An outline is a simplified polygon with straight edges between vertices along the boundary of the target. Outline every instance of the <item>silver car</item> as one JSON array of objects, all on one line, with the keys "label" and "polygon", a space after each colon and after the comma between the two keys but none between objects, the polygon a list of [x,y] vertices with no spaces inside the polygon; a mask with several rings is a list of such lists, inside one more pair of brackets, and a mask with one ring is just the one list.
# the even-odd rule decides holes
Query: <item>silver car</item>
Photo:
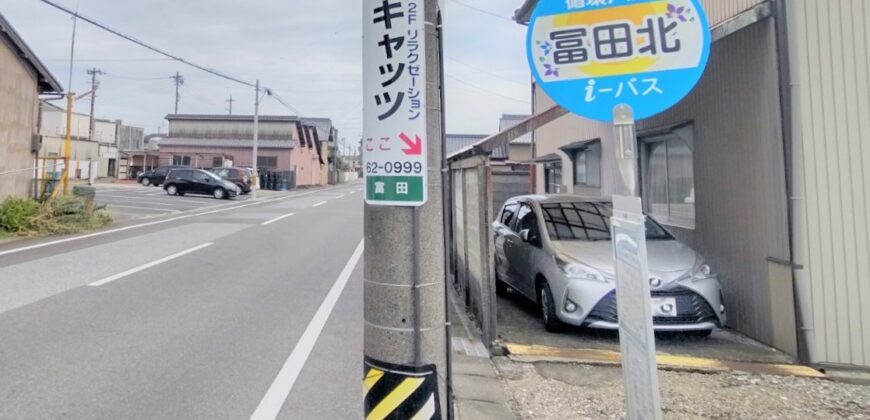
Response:
[{"label": "silver car", "polygon": [[[612,213],[612,203],[605,199],[589,199],[568,195],[519,196],[506,202],[494,224],[497,280],[501,291],[508,286],[540,305],[545,326],[548,331],[559,331],[566,324],[602,329],[618,329],[615,284],[615,270],[609,220]],[[647,218],[647,232],[651,297],[655,331],[681,331],[706,337],[715,327],[725,325],[726,313],[718,277],[699,254],[679,241],[658,223]]]}]

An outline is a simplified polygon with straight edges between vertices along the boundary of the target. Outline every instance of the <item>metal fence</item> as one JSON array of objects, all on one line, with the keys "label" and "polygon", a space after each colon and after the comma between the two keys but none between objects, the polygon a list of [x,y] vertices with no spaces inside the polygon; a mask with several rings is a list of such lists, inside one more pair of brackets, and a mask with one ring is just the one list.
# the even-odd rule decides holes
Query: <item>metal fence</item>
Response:
[{"label": "metal fence", "polygon": [[446,175],[450,178],[446,189],[449,208],[446,239],[450,249],[449,258],[449,274],[456,289],[480,328],[486,343],[490,345],[497,339],[496,283],[494,261],[494,234],[492,224],[505,201],[511,197],[527,194],[532,191],[531,164],[513,164],[492,159],[493,151],[506,146],[512,141],[564,115],[566,111],[559,107],[553,107],[510,128],[463,149],[447,157]]}]

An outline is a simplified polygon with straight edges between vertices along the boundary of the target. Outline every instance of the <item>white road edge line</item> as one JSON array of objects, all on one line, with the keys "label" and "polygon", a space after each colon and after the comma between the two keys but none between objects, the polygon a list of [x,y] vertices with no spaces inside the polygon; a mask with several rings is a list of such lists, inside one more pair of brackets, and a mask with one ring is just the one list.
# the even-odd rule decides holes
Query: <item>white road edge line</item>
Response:
[{"label": "white road edge line", "polygon": [[327,201],[323,201],[318,203],[317,203],[311,206],[314,208],[327,204]]},{"label": "white road edge line", "polygon": [[190,249],[160,259],[140,266],[89,284],[90,287],[99,287],[112,282],[136,273],[164,263],[181,257],[213,245],[213,243],[206,243]]},{"label": "white road edge line", "polygon": [[282,408],[318,339],[342,293],[349,279],[362,256],[364,247],[364,239],[361,241],[312,319],[287,360],[284,364],[250,419],[255,420],[272,420],[276,419]]},{"label": "white road edge line", "polygon": [[340,199],[345,197],[346,195],[343,194],[338,196],[337,195],[336,199]]},{"label": "white road edge line", "polygon": [[291,217],[295,215],[295,213],[290,213],[282,216],[277,217],[268,221],[262,223],[263,226],[269,225],[284,219],[287,218]]}]

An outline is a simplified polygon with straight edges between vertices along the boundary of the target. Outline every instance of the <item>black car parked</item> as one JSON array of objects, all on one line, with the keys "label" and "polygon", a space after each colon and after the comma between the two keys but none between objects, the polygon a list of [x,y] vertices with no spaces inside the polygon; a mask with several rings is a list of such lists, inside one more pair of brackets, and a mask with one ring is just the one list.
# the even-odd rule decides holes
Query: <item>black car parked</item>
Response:
[{"label": "black car parked", "polygon": [[251,171],[250,169],[230,167],[213,168],[211,171],[222,178],[235,184],[241,189],[241,193],[244,194],[250,193],[252,189],[252,182]]},{"label": "black car parked", "polygon": [[167,175],[171,170],[178,169],[184,169],[189,168],[186,166],[163,166],[142,173],[137,177],[137,181],[144,186],[159,186],[163,184]]},{"label": "black car parked", "polygon": [[202,170],[186,168],[188,169],[174,169],[169,172],[164,182],[164,189],[168,195],[177,195],[182,196],[186,194],[199,194],[210,195],[217,199],[227,199],[237,196],[240,190],[236,184],[222,179],[213,173]]}]

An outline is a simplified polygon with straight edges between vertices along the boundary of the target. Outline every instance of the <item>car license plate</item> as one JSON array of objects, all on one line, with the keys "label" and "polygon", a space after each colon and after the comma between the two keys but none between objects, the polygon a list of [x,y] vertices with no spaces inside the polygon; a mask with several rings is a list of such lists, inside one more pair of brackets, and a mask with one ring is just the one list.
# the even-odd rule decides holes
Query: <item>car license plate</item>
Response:
[{"label": "car license plate", "polygon": [[676,317],[679,315],[677,309],[676,298],[659,298],[653,297],[651,303],[652,301],[652,312],[654,317]]}]

